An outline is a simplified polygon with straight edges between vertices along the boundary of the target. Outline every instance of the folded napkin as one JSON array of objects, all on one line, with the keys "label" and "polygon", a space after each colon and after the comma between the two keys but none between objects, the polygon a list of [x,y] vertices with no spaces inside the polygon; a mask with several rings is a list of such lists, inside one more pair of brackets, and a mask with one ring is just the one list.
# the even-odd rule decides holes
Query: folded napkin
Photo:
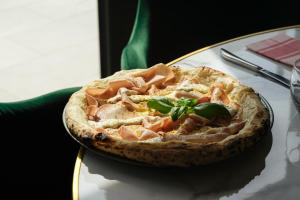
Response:
[{"label": "folded napkin", "polygon": [[293,66],[296,60],[300,59],[300,40],[294,38],[282,33],[271,38],[267,39],[251,44],[247,46],[248,49],[259,54],[280,62],[288,65]]}]

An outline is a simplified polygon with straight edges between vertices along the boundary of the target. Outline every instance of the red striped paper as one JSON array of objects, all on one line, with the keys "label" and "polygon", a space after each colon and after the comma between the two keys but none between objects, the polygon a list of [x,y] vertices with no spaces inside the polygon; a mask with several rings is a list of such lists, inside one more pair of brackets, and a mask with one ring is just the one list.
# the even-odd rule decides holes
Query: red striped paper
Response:
[{"label": "red striped paper", "polygon": [[254,43],[247,46],[248,49],[259,54],[280,62],[288,65],[293,66],[296,60],[300,59],[300,40],[296,39],[285,34],[279,34],[274,37]]}]

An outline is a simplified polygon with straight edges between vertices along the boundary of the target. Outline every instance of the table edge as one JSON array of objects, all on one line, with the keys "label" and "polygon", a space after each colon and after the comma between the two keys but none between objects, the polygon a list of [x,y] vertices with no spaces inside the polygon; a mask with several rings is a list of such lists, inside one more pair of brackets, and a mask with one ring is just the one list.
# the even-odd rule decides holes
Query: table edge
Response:
[{"label": "table edge", "polygon": [[86,150],[82,147],[80,147],[79,152],[78,152],[74,167],[73,177],[72,184],[72,199],[75,200],[79,200],[79,181],[81,165],[84,155],[85,151]]},{"label": "table edge", "polygon": [[169,66],[182,60],[193,55],[206,50],[231,42],[238,40],[239,40],[262,34],[274,32],[284,30],[295,28],[300,28],[300,24],[296,24],[298,25],[295,25],[283,27],[271,29],[266,30],[262,31],[256,32],[249,34],[237,37],[227,40],[217,43],[201,48],[184,55],[166,64],[167,65]]},{"label": "table edge", "polygon": [[[167,65],[169,66],[174,64],[182,60],[195,54],[215,47],[235,41],[242,39],[248,38],[254,36],[263,34],[268,33],[284,30],[295,28],[300,28],[300,23],[296,25],[288,26],[261,31],[237,37],[207,46],[191,52],[184,55],[166,64]],[[85,151],[83,147],[81,147],[78,153],[75,164],[74,169],[72,185],[72,194],[73,200],[79,200],[79,180],[81,164],[84,156]]]}]

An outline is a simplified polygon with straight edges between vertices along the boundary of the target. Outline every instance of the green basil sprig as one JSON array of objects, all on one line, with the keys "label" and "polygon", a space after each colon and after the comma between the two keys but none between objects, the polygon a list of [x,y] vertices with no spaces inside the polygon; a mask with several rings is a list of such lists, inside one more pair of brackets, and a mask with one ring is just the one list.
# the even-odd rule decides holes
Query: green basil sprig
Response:
[{"label": "green basil sprig", "polygon": [[160,112],[161,113],[165,114],[169,113],[174,106],[174,104],[166,98],[156,98],[154,99],[150,99],[147,103],[148,107],[156,110]]},{"label": "green basil sprig", "polygon": [[186,115],[188,108],[189,107],[184,106],[176,107],[178,106],[174,107],[171,110],[170,114],[173,121],[177,121],[176,120],[181,118]]},{"label": "green basil sprig", "polygon": [[198,103],[197,99],[183,98],[180,99],[176,101],[171,101],[167,98],[161,97],[162,98],[157,98],[149,100],[147,104],[149,108],[154,109],[164,114],[169,114],[171,117],[173,121],[175,121],[182,118],[188,114],[193,113],[206,118],[208,119],[212,119],[216,117],[230,118],[230,113],[226,107],[220,104],[212,103],[206,103],[196,104]]},{"label": "green basil sprig", "polygon": [[211,119],[219,116],[222,117],[227,118],[231,117],[230,113],[226,107],[220,104],[214,103],[202,103],[194,107],[193,108],[194,112],[198,115],[204,117],[208,119]]},{"label": "green basil sprig", "polygon": [[177,105],[180,106],[184,106],[191,107],[197,105],[198,100],[196,99],[186,98],[182,98],[177,101],[176,102]]}]

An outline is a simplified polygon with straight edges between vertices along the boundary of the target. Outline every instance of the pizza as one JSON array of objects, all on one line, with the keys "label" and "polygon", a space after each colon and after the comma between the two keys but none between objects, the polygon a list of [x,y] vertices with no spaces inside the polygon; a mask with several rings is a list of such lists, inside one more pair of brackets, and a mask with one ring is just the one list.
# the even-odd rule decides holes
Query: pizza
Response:
[{"label": "pizza", "polygon": [[170,66],[160,63],[146,69],[124,70],[118,72],[111,76],[91,82],[70,97],[65,109],[65,119],[67,127],[74,136],[83,141],[88,141],[97,150],[128,159],[157,166],[188,166],[203,165],[223,160],[238,154],[254,144],[266,133],[270,116],[268,111],[262,102],[258,94],[251,88],[242,84],[233,77],[208,67],[185,68]]}]

